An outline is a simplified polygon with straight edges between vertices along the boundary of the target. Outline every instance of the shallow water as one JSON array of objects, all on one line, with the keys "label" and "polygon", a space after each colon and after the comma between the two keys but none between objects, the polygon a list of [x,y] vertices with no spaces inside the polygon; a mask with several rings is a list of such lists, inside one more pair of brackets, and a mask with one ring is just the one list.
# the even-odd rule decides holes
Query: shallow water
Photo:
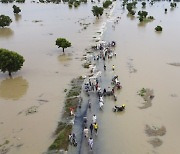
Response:
[{"label": "shallow water", "polygon": [[[115,26],[116,29],[112,28],[113,22],[108,24],[107,30],[104,34],[104,39],[109,41],[112,40],[116,40],[118,44],[116,48],[117,58],[112,61],[108,61],[108,66],[109,72],[113,75],[111,70],[113,63],[116,67],[115,74],[119,75],[119,78],[122,84],[123,88],[118,94],[118,100],[116,104],[110,99],[105,105],[104,112],[99,115],[101,120],[100,122],[102,126],[99,136],[101,145],[100,144],[98,153],[128,154],[133,153],[160,153],[164,154],[175,153],[180,153],[179,142],[180,130],[180,125],[178,121],[179,114],[180,88],[179,80],[180,76],[180,71],[179,67],[167,65],[170,62],[179,62],[180,52],[179,53],[180,45],[178,42],[178,38],[180,34],[180,31],[177,30],[180,25],[180,18],[178,17],[180,13],[180,9],[177,8],[172,11],[169,10],[169,3],[165,2],[158,2],[153,6],[147,5],[146,10],[148,10],[149,14],[154,16],[155,20],[144,25],[139,25],[139,20],[136,18],[132,19],[128,17],[126,11],[121,10],[118,4],[113,15],[116,17],[120,15],[121,19]],[[165,135],[158,137],[163,142],[161,146],[154,148],[148,141],[156,137],[149,137],[145,133],[145,124],[158,127],[165,126],[167,131]],[[138,109],[142,106],[143,100],[136,92],[143,88],[143,87],[153,89],[155,97],[152,101],[152,106],[146,109]],[[126,111],[123,113],[113,113],[111,110],[114,104],[121,105],[126,103]],[[163,33],[156,33],[154,29],[157,25],[162,25],[163,29]],[[168,7],[168,13],[164,15],[164,8]],[[138,71],[133,73],[132,68],[136,69]]]},{"label": "shallow water", "polygon": [[[52,135],[60,118],[64,103],[64,98],[65,96],[64,89],[69,88],[69,84],[71,79],[80,75],[86,74],[87,70],[83,69],[81,65],[82,64],[81,57],[85,53],[85,49],[93,43],[91,38],[98,35],[95,32],[99,30],[104,19],[98,20],[91,14],[92,3],[83,4],[77,9],[69,9],[67,4],[38,4],[27,2],[24,4],[18,4],[22,11],[20,15],[14,15],[12,11],[12,4],[0,4],[0,14],[8,15],[12,18],[13,22],[8,28],[0,28],[0,47],[15,51],[16,51],[25,57],[25,62],[22,70],[13,74],[13,78],[10,80],[7,74],[0,74],[0,144],[3,144],[7,139],[10,143],[5,146],[10,148],[9,153],[16,154],[25,153],[38,154],[46,151],[48,147],[53,141]],[[65,54],[62,53],[62,49],[55,47],[55,40],[59,37],[65,37],[72,43],[72,47],[65,49]],[[28,109],[33,106],[37,107],[37,113],[26,115]],[[78,21],[85,23],[91,23],[85,31],[83,28]]]},{"label": "shallow water", "polygon": [[[0,4],[0,12],[10,16],[14,21],[9,28],[0,29],[0,47],[15,51],[17,51],[25,57],[26,61],[21,71],[13,75],[13,79],[9,79],[7,74],[0,74],[0,145],[6,140],[11,141],[7,146],[13,145],[8,153],[31,153],[38,154],[44,152],[53,140],[52,134],[60,117],[63,106],[63,102],[65,94],[63,89],[68,88],[68,84],[72,78],[85,73],[88,71],[81,68],[81,57],[85,50],[92,43],[92,37],[98,35],[95,32],[99,31],[99,27],[107,25],[102,20],[98,21],[92,16],[91,10],[92,4],[82,5],[77,9],[69,9],[67,5],[45,4],[34,4],[29,2],[25,4],[18,4],[22,10],[21,16],[14,16],[12,12],[12,4]],[[152,6],[147,5],[146,9],[148,10],[149,14],[154,16],[156,20],[145,25],[139,24],[138,19],[127,17],[127,12],[121,9],[118,1],[117,6],[113,13],[114,17],[121,16],[119,23],[112,29],[113,19],[108,22],[103,38],[106,40],[117,40],[117,45],[116,50],[117,56],[115,60],[108,62],[107,69],[112,76],[111,67],[114,63],[116,67],[115,74],[119,75],[123,88],[118,94],[118,98],[117,105],[126,103],[126,112],[114,114],[111,110],[115,102],[108,98],[104,107],[104,112],[98,114],[100,129],[98,136],[98,146],[96,150],[97,153],[129,154],[134,153],[161,153],[165,154],[174,153],[180,153],[180,149],[178,146],[180,133],[179,132],[180,126],[178,122],[179,113],[180,87],[179,82],[180,72],[179,67],[168,65],[167,63],[179,62],[180,51],[178,51],[180,47],[179,42],[180,31],[176,30],[180,27],[180,18],[178,18],[180,11],[179,7],[170,11],[168,3],[164,2],[159,2]],[[146,124],[153,126],[165,126],[167,131],[165,135],[159,138],[164,142],[160,147],[154,148],[147,142],[154,137],[148,137],[144,131]],[[137,107],[142,106],[143,99],[137,93],[142,87],[153,89],[155,97],[152,102],[152,107],[142,110]],[[64,37],[72,42],[73,47],[65,49],[65,55],[61,53],[63,51],[55,46],[55,41],[57,37]],[[91,23],[89,27],[85,31],[77,22],[83,18],[86,18],[85,23]],[[25,111],[32,106],[38,106],[38,113],[27,115]],[[162,25],[163,29],[163,33],[155,33],[154,28],[157,24]],[[167,5],[168,13],[164,15],[164,9]],[[132,68],[136,69],[137,73],[130,73]],[[36,20],[41,20],[38,22],[32,22]]]}]

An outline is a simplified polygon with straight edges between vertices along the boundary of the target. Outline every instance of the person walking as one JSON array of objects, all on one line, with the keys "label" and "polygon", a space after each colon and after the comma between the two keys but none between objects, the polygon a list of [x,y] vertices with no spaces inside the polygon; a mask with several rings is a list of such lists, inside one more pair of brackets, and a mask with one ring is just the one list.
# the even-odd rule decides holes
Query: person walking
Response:
[{"label": "person walking", "polygon": [[115,66],[113,64],[112,68],[113,72],[115,70]]},{"label": "person walking", "polygon": [[93,124],[96,123],[97,118],[95,114],[94,114],[92,118]]},{"label": "person walking", "polygon": [[88,128],[86,126],[84,129],[84,134],[85,138],[88,138]]},{"label": "person walking", "polygon": [[90,128],[91,135],[92,137],[93,129],[93,124],[91,123],[89,128]]},{"label": "person walking", "polygon": [[96,135],[98,134],[98,124],[96,122],[93,124]]},{"label": "person walking", "polygon": [[90,150],[92,150],[93,146],[93,138],[91,136],[88,141],[89,147],[90,145]]}]

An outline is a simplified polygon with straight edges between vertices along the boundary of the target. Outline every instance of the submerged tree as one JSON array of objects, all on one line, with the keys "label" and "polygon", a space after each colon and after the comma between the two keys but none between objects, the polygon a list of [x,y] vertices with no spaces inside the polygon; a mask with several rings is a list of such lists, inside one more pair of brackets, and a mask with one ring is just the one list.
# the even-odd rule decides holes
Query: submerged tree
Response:
[{"label": "submerged tree", "polygon": [[58,48],[62,47],[63,49],[63,53],[64,51],[64,49],[70,47],[71,47],[71,43],[64,38],[57,38],[56,43],[56,44],[58,47]]},{"label": "submerged tree", "polygon": [[146,6],[146,2],[142,2],[141,5],[142,3],[142,8],[145,8]]},{"label": "submerged tree", "polygon": [[139,17],[139,21],[142,22],[144,19],[145,18],[147,17],[148,13],[149,12],[143,11],[139,11],[138,13]]},{"label": "submerged tree", "polygon": [[157,31],[162,31],[163,28],[160,26],[156,26],[155,29]]},{"label": "submerged tree", "polygon": [[15,5],[13,5],[13,9],[15,9],[12,11],[16,14],[20,13],[21,11],[21,9]]},{"label": "submerged tree", "polygon": [[11,74],[12,72],[16,72],[22,68],[20,67],[22,67],[25,60],[24,60],[23,56],[22,56],[17,53],[13,51],[10,51],[6,49],[0,49],[0,69],[4,74],[7,71],[8,72],[10,77],[12,76]]},{"label": "submerged tree", "polygon": [[1,15],[0,16],[0,27],[2,27],[9,26],[12,21],[10,17],[9,16]]},{"label": "submerged tree", "polygon": [[104,8],[108,8],[112,3],[113,2],[109,0],[105,0],[107,1],[103,2],[103,6]]},{"label": "submerged tree", "polygon": [[94,17],[95,15],[98,19],[100,17],[98,16],[102,16],[104,9],[102,7],[94,6],[93,6],[92,10]]}]

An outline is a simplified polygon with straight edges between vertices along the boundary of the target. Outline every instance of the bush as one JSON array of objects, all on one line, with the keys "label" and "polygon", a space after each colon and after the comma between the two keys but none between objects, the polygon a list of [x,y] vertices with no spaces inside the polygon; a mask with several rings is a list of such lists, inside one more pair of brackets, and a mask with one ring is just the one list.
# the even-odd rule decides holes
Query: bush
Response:
[{"label": "bush", "polygon": [[157,31],[162,31],[163,28],[160,26],[158,26],[154,29]]},{"label": "bush", "polygon": [[0,27],[2,27],[9,26],[12,21],[10,17],[9,16],[1,15],[0,16]]},{"label": "bush", "polygon": [[149,16],[148,19],[154,20],[154,17],[153,16]]},{"label": "bush", "polygon": [[13,12],[16,14],[17,14],[22,11],[21,10],[21,9],[15,5],[13,5],[13,10],[14,8]]},{"label": "bush", "polygon": [[25,3],[25,0],[16,0],[17,3]]},{"label": "bush", "polygon": [[105,8],[108,8],[112,3],[112,1],[108,0],[106,0],[103,4],[104,9]]}]

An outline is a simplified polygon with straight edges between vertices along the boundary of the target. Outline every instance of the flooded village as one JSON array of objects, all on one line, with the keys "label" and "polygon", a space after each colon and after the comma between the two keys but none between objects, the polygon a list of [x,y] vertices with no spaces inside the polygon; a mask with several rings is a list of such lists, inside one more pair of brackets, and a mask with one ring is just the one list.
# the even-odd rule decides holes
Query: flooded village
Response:
[{"label": "flooded village", "polygon": [[[180,86],[179,82],[180,74],[180,46],[179,42],[180,12],[178,1],[108,1],[45,1],[20,1],[0,0],[0,15],[9,16],[12,21],[9,26],[0,25],[0,142],[0,154],[46,154],[57,153],[80,154],[143,154],[147,153],[158,154],[180,154],[179,142],[180,130],[179,118]],[[10,78],[8,70],[3,71],[3,53],[8,52],[3,49],[16,52],[23,58],[20,68],[11,73]],[[64,38],[70,43],[67,48],[58,43],[57,38]],[[93,11],[94,6],[103,7],[103,13],[96,16]],[[18,7],[22,10],[18,13],[12,12]]]}]

